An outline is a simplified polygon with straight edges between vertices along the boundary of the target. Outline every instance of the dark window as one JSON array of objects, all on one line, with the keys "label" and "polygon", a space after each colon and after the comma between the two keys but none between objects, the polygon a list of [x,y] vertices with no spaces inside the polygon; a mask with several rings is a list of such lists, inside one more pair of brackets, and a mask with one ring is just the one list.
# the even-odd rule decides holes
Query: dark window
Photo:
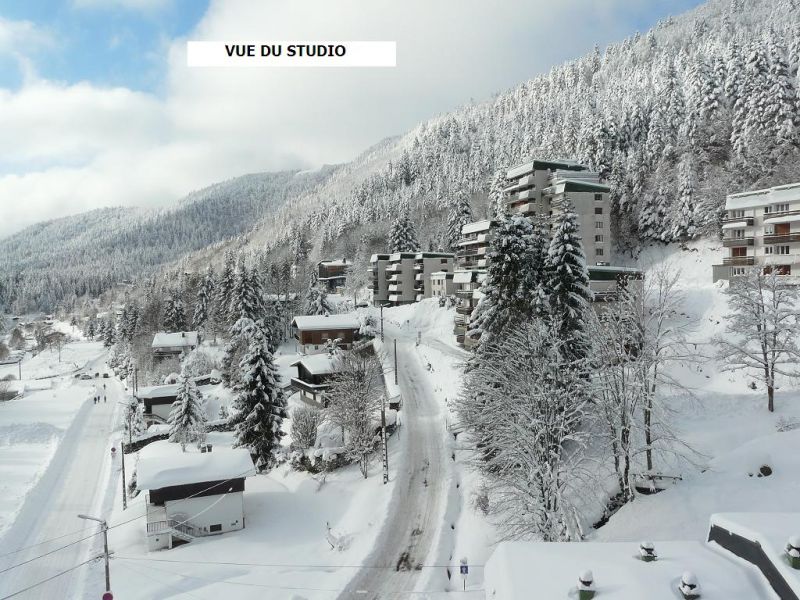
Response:
[{"label": "dark window", "polygon": [[212,532],[220,532],[222,528],[221,524],[213,524],[215,525],[211,525],[209,529],[211,533]]},{"label": "dark window", "polygon": [[603,213],[603,208],[601,207],[595,207],[594,212],[594,214],[598,215],[602,215]]},{"label": "dark window", "polygon": [[603,201],[603,197],[601,193],[595,193],[594,196],[594,200],[599,202],[602,201]]}]

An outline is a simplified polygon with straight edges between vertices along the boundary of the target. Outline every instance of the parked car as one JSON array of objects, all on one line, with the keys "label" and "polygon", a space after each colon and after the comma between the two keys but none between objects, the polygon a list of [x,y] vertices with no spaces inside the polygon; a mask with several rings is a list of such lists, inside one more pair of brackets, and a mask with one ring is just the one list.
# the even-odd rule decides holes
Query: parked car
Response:
[{"label": "parked car", "polygon": [[91,380],[92,378],[93,377],[89,374],[87,373],[83,373],[79,375],[80,380]]},{"label": "parked car", "polygon": [[105,378],[109,378],[109,373],[105,372],[106,373],[103,373],[102,377]]},{"label": "parked car", "polygon": [[95,378],[99,378],[99,372],[96,372],[94,375]]}]

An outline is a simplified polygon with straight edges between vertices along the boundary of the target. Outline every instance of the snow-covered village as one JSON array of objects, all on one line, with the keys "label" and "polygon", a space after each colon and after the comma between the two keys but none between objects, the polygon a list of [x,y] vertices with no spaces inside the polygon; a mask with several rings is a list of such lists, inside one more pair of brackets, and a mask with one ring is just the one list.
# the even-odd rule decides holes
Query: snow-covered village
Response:
[{"label": "snow-covered village", "polygon": [[[511,1],[503,8],[454,0],[427,2],[183,0],[47,0],[0,7],[0,383],[0,599],[185,600],[379,600],[464,598],[474,600],[800,600],[800,4],[797,0]],[[280,55],[275,40],[308,40],[303,55]]]}]

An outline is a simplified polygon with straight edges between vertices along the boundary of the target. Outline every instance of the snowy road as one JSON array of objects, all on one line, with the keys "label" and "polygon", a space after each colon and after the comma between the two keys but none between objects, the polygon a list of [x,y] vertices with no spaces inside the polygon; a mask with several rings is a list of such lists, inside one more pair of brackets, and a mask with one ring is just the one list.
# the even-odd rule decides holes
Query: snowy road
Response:
[{"label": "snowy road", "polygon": [[[124,398],[123,386],[116,380],[99,378],[81,385],[97,385],[101,392],[103,383],[107,386],[107,402],[95,405],[90,401],[83,405],[61,442],[47,470],[26,499],[25,504],[3,539],[0,554],[0,570],[31,561],[0,575],[0,598],[78,598],[75,587],[83,570],[97,567],[85,566],[17,595],[15,593],[40,582],[83,561],[96,542],[98,535],[81,542],[77,540],[98,531],[98,525],[77,519],[79,513],[93,514],[102,504],[106,493],[103,476],[110,460],[109,435],[113,426],[113,417],[116,403]],[[89,362],[86,371],[91,373],[104,371],[104,356]],[[40,543],[60,536],[65,537],[10,555],[4,555],[16,549]],[[37,557],[65,545],[69,546],[42,558]],[[73,533],[83,528],[83,533]]]},{"label": "snowy road", "polygon": [[403,465],[398,469],[394,495],[389,507],[389,514],[378,537],[376,545],[360,570],[340,596],[342,600],[355,598],[369,600],[407,597],[402,592],[414,591],[422,579],[422,571],[416,568],[428,559],[438,537],[446,500],[447,460],[443,415],[431,392],[426,373],[411,342],[398,339],[399,381],[403,396],[403,424],[399,434],[405,436]]}]

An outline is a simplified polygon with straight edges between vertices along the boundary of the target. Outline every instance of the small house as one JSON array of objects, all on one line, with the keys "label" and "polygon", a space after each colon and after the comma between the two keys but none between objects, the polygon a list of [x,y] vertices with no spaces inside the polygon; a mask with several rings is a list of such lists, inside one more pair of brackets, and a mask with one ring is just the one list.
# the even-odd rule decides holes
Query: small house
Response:
[{"label": "small house", "polygon": [[151,421],[166,422],[171,411],[172,405],[177,400],[178,384],[171,384],[169,385],[164,385],[145,387],[139,388],[135,395],[138,401],[143,403],[145,419]]},{"label": "small house", "polygon": [[329,292],[339,292],[345,287],[346,283],[347,272],[352,264],[344,258],[340,260],[323,260],[318,263],[318,281],[319,285]]},{"label": "small house", "polygon": [[197,538],[243,529],[245,525],[244,499],[245,479],[256,472],[248,449],[213,448],[210,444],[199,449],[189,447],[182,453],[180,445],[159,440],[141,449],[137,470],[137,489],[146,492],[146,518],[147,546],[149,551],[163,549],[190,542]]},{"label": "small house", "polygon": [[338,340],[338,348],[349,349],[357,339],[361,324],[357,314],[341,314],[339,315],[325,315],[295,316],[292,322],[292,326],[299,351],[304,354],[314,354],[326,351],[328,347],[329,341]]},{"label": "small house", "polygon": [[154,356],[158,358],[164,358],[181,355],[183,352],[187,352],[194,349],[199,345],[200,339],[198,332],[194,331],[188,332],[175,332],[173,333],[161,332],[156,333],[151,346]]},{"label": "small house", "polygon": [[333,358],[326,353],[321,353],[303,357],[289,365],[297,368],[297,377],[291,378],[291,385],[293,389],[299,392],[303,400],[316,403],[324,406],[324,393],[329,385],[327,381],[334,372]]}]

